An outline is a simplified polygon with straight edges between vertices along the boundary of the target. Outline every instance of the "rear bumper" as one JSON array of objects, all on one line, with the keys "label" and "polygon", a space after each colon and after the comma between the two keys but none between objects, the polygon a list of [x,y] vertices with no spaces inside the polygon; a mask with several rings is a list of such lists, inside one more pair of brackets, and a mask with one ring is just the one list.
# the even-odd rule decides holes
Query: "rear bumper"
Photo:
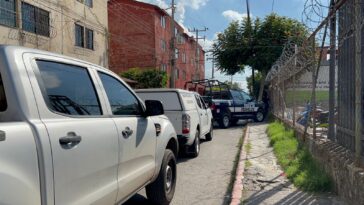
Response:
[{"label": "rear bumper", "polygon": [[189,136],[181,135],[177,135],[178,140],[180,148],[181,147],[188,145],[186,146],[188,146],[192,145],[194,140]]}]

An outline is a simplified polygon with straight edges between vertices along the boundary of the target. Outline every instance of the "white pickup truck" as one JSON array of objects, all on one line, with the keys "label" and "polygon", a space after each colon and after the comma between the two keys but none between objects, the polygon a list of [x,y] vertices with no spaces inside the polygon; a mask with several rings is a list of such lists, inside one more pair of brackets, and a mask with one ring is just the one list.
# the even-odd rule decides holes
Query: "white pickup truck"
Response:
[{"label": "white pickup truck", "polygon": [[213,120],[211,111],[198,93],[188,91],[179,89],[166,89],[160,88],[156,89],[141,89],[136,91],[140,98],[144,100],[154,100],[159,99],[163,104],[166,115],[172,123],[177,133],[178,138],[181,151],[193,157],[198,157],[200,150],[200,141],[201,137],[206,139],[207,141],[211,141],[213,136]]},{"label": "white pickup truck", "polygon": [[148,198],[156,204],[165,205],[170,203],[174,194],[176,182],[176,156],[178,152],[178,141],[173,127],[164,113],[162,104],[158,101],[148,101],[144,104],[126,84],[115,74],[104,68],[85,62],[55,54],[26,48],[0,45],[0,204],[29,205],[63,205],[72,204],[79,205],[97,204],[104,205],[122,203],[145,186]]}]

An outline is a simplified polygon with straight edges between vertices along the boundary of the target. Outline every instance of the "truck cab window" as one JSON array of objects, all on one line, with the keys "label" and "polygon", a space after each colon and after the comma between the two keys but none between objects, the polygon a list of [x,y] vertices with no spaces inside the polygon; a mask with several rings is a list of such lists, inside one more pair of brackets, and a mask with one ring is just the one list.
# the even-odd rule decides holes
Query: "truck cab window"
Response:
[{"label": "truck cab window", "polygon": [[86,68],[60,63],[48,61],[37,60],[37,64],[40,72],[40,86],[45,89],[44,97],[50,109],[57,112],[70,115],[101,115],[102,113],[100,105],[94,86]]},{"label": "truck cab window", "polygon": [[202,97],[200,95],[200,100],[203,108],[206,109],[208,109],[208,106]]},{"label": "truck cab window", "polygon": [[242,95],[240,94],[241,93],[235,90],[231,90],[231,95],[232,95],[234,100],[239,100],[240,101],[244,100]]},{"label": "truck cab window", "polygon": [[109,101],[112,111],[113,115],[140,115],[142,114],[142,110],[139,102],[135,96],[118,80],[111,76],[103,73],[99,71],[99,75],[103,85]]},{"label": "truck cab window", "polygon": [[199,108],[202,109],[204,109],[200,100],[198,96],[196,95],[195,94],[195,98]]},{"label": "truck cab window", "polygon": [[246,102],[250,102],[252,99],[252,97],[246,93],[245,92],[241,92],[241,93],[243,97]]},{"label": "truck cab window", "polygon": [[1,73],[0,75],[0,112],[2,112],[6,110],[7,108],[7,103],[5,93],[4,85],[3,83]]}]

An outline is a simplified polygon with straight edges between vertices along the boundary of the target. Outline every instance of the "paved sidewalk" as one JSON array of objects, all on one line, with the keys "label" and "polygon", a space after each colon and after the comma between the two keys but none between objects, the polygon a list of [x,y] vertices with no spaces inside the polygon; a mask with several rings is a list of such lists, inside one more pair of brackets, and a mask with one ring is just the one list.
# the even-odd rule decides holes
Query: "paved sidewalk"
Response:
[{"label": "paved sidewalk", "polygon": [[249,133],[248,143],[250,146],[244,145],[243,149],[247,149],[249,147],[247,158],[244,174],[243,183],[244,188],[243,195],[243,204],[246,205],[282,204],[299,205],[343,205],[344,203],[339,201],[334,195],[327,194],[323,195],[316,195],[309,193],[302,192],[293,186],[284,175],[283,171],[277,163],[277,160],[273,152],[273,148],[269,144],[269,139],[266,133],[267,124],[250,124],[248,129]]}]

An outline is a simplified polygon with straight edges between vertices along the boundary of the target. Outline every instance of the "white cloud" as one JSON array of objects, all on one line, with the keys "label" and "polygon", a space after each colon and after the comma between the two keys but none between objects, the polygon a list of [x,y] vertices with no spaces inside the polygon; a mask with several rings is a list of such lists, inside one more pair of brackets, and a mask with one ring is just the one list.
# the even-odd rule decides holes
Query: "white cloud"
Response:
[{"label": "white cloud", "polygon": [[222,15],[230,21],[237,21],[241,20],[246,17],[247,17],[247,14],[245,13],[240,13],[236,11],[232,10],[227,10],[223,12]]},{"label": "white cloud", "polygon": [[215,33],[212,39],[207,39],[206,37],[206,40],[202,43],[202,47],[203,47],[205,51],[207,51],[211,50],[214,42],[217,38],[219,33],[221,32],[216,32],[218,33]]},{"label": "white cloud", "polygon": [[202,46],[205,51],[208,51],[212,49],[212,46],[214,42],[213,40],[206,39],[203,43],[202,41]]},{"label": "white cloud", "polygon": [[[200,9],[201,7],[206,5],[206,3],[210,0],[176,0],[176,12],[175,16],[177,21],[182,24],[184,21],[185,17],[186,7],[196,10]],[[169,2],[168,4],[166,0],[138,0],[138,1],[152,4],[156,5],[163,9],[165,9],[170,7]],[[167,12],[170,13],[171,11],[169,8]]]},{"label": "white cloud", "polygon": [[176,5],[176,18],[178,22],[182,24],[184,21],[185,17],[186,7],[188,7],[195,10],[199,10],[201,7],[206,5],[206,3],[210,0],[179,0]]},{"label": "white cloud", "polygon": [[177,2],[190,7],[193,9],[197,10],[201,7],[206,5],[206,3],[210,0],[179,0],[179,2]]},{"label": "white cloud", "polygon": [[136,0],[138,1],[152,4],[156,5],[163,9],[165,9],[169,7],[169,5],[165,2],[167,1],[161,0]]}]

